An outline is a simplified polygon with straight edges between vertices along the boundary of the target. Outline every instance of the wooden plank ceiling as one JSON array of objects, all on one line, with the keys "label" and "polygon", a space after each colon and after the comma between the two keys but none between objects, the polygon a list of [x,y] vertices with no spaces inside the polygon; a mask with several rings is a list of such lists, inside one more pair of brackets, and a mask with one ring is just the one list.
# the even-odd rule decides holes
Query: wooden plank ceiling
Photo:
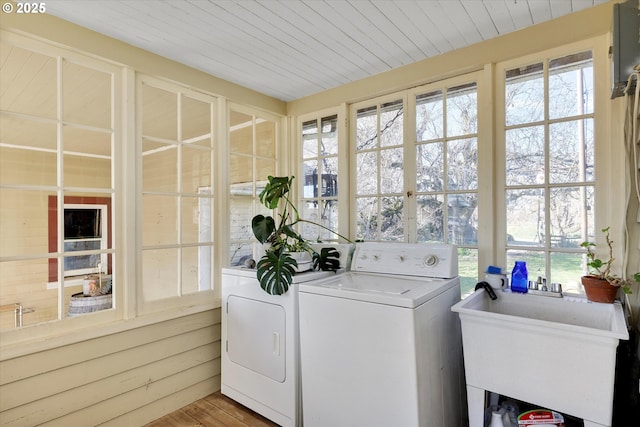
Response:
[{"label": "wooden plank ceiling", "polygon": [[227,80],[285,101],[297,99],[402,66],[603,3],[608,0],[148,0],[142,1],[120,0],[47,0],[46,5],[48,13]]}]

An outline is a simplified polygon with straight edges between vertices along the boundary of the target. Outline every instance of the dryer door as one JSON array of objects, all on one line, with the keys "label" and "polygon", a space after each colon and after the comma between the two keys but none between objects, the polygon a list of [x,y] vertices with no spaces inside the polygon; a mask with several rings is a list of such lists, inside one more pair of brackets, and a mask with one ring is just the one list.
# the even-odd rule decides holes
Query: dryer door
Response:
[{"label": "dryer door", "polygon": [[227,299],[227,353],[230,361],[279,382],[285,382],[285,345],[285,309],[279,305],[233,295]]}]

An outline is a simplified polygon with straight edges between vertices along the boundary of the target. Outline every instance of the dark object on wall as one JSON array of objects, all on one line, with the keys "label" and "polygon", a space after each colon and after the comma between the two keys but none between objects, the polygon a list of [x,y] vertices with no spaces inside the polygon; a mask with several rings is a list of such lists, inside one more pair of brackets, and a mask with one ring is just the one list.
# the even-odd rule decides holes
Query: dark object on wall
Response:
[{"label": "dark object on wall", "polygon": [[613,84],[611,98],[624,96],[624,91],[630,74],[633,72],[634,66],[640,65],[640,11],[638,7],[639,0],[629,0],[623,3],[614,4],[613,13],[613,32],[611,52],[612,66],[612,74]]}]

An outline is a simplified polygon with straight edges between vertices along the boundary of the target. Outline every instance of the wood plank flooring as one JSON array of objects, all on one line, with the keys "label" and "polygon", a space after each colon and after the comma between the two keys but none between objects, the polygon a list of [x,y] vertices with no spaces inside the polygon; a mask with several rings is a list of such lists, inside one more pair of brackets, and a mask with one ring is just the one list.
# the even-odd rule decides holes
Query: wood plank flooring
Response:
[{"label": "wood plank flooring", "polygon": [[277,427],[278,425],[229,398],[223,395],[219,391],[190,404],[165,416],[145,425],[144,427]]}]

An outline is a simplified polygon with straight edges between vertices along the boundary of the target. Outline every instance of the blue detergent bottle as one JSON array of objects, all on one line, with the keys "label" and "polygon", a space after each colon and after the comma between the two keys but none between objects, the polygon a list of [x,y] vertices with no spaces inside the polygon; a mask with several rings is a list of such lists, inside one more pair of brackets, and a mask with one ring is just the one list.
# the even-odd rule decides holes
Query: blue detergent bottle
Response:
[{"label": "blue detergent bottle", "polygon": [[527,293],[528,289],[528,274],[525,261],[516,261],[514,267],[512,271],[511,284],[511,288],[512,292]]}]

